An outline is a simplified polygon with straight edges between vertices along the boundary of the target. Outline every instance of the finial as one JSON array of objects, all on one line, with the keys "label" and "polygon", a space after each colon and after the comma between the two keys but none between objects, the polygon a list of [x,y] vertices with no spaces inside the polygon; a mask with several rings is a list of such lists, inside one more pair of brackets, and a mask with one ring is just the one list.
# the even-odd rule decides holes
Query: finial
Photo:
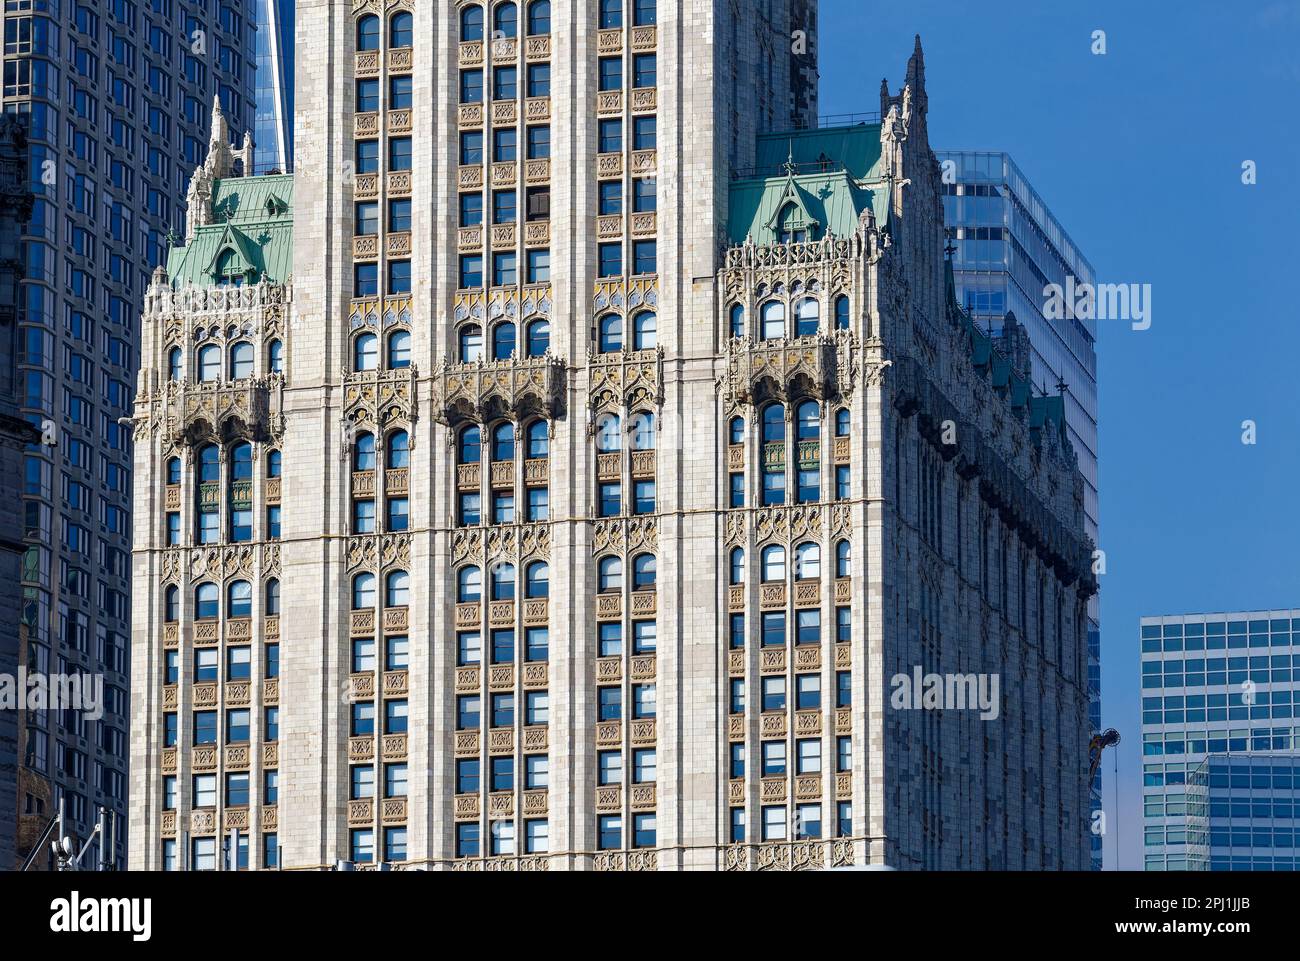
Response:
[{"label": "finial", "polygon": [[788,177],[793,177],[796,171],[796,166],[793,160],[793,153],[792,136],[788,140],[788,151],[787,160],[783,167]]}]

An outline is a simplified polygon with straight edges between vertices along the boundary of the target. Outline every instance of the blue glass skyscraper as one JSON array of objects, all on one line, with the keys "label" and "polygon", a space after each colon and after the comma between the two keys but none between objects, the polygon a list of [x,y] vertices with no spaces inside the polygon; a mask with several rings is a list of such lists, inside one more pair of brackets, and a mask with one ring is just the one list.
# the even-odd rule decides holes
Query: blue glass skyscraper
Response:
[{"label": "blue glass skyscraper", "polygon": [[254,131],[256,171],[260,173],[276,170],[287,173],[292,171],[293,145],[294,0],[256,0],[256,69],[255,82],[256,116]]}]

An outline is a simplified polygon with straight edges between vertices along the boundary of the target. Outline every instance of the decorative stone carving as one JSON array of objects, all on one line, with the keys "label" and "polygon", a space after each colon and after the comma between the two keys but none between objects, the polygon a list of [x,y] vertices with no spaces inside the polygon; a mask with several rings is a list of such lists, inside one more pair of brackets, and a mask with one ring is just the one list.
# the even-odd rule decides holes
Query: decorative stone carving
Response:
[{"label": "decorative stone carving", "polygon": [[450,364],[444,361],[435,373],[436,416],[439,422],[453,427],[463,422],[484,423],[503,417],[517,421],[539,415],[552,422],[563,410],[564,363],[549,352],[541,357]]}]

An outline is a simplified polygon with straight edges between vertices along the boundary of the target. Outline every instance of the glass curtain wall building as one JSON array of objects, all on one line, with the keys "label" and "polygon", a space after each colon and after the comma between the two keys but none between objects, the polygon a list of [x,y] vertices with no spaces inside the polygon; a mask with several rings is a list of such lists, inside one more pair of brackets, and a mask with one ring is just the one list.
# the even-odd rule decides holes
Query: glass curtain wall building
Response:
[{"label": "glass curtain wall building", "polygon": [[[55,443],[29,445],[23,456],[24,537],[22,626],[26,629],[28,671],[104,675],[103,718],[93,719],[78,711],[33,711],[21,718],[24,768],[47,786],[52,805],[63,797],[70,835],[85,838],[101,805],[124,814],[126,797],[131,463],[130,417],[138,362],[138,324],[151,266],[164,260],[172,236],[183,228],[189,174],[208,152],[209,121],[215,96],[236,130],[250,129],[253,116],[253,10],[251,0],[202,3],[179,0],[8,0],[4,9],[3,109],[28,123],[30,186],[36,198],[22,244],[25,271],[19,307],[18,384],[21,414]],[[119,820],[117,861],[124,866],[125,821]]]},{"label": "glass curtain wall building", "polygon": [[1187,869],[1191,870],[1234,871],[1264,871],[1295,870],[1300,858],[1297,841],[1297,798],[1300,794],[1300,756],[1212,754],[1188,773]]},{"label": "glass curtain wall building", "polygon": [[255,173],[291,172],[293,160],[294,0],[253,0],[256,6],[256,118],[253,136],[255,147]]},{"label": "glass curtain wall building", "polygon": [[[1031,377],[1038,392],[1055,394],[1062,383],[1068,433],[1076,452],[1084,482],[1084,506],[1087,534],[1098,544],[1099,506],[1096,329],[1094,320],[1048,319],[1043,312],[1044,288],[1049,284],[1065,285],[1067,276],[1074,276],[1076,284],[1095,283],[1095,271],[1008,154],[1000,152],[935,151],[942,167],[945,215],[958,299],[979,325],[999,338],[1008,311],[1026,328],[1030,339]],[[1099,601],[1095,595],[1089,603],[1089,690],[1090,720],[1095,731],[1101,727]],[[1092,786],[1092,809],[1101,809],[1101,772]],[[1093,867],[1101,868],[1102,837],[1093,837]]]},{"label": "glass curtain wall building", "polygon": [[1294,869],[1293,839],[1294,755],[1300,745],[1300,685],[1292,679],[1300,675],[1300,610],[1144,617],[1141,621],[1144,841],[1144,861],[1146,870],[1228,869]]}]

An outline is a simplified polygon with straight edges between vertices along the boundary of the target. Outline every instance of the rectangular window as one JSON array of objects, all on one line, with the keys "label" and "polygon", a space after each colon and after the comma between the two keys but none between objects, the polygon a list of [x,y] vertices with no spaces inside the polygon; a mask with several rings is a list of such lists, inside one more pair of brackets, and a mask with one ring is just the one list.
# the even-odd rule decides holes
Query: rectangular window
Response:
[{"label": "rectangular window", "polygon": [[734,613],[729,616],[729,645],[731,649],[742,649],[745,645],[746,632],[745,621],[745,615],[741,613]]},{"label": "rectangular window", "polygon": [[[548,220],[550,215],[550,187],[529,187],[526,192],[526,209],[525,214],[527,221],[531,222]],[[535,253],[545,253],[549,264],[549,254],[541,250]]]},{"label": "rectangular window", "polygon": [[355,204],[355,233],[362,236],[375,235],[379,230],[379,208],[377,202],[360,202]]},{"label": "rectangular window", "polygon": [[478,793],[480,786],[480,762],[478,758],[463,758],[457,760],[456,767],[457,784],[456,788],[457,794]]},{"label": "rectangular window", "polygon": [[493,524],[506,524],[513,523],[514,517],[514,494],[508,491],[499,491],[492,492]]},{"label": "rectangular window", "polygon": [[377,296],[379,291],[378,286],[378,265],[373,263],[359,263],[354,265],[354,276],[353,297],[366,297]]},{"label": "rectangular window", "polygon": [[483,135],[481,131],[463,131],[460,135],[460,165],[467,165],[481,164],[483,160]]},{"label": "rectangular window", "polygon": [[657,182],[653,177],[636,178],[633,182],[634,191],[633,206],[633,212],[654,212],[657,208],[657,195],[656,188]]},{"label": "rectangular window", "polygon": [[649,274],[657,272],[657,243],[653,240],[639,240],[633,242],[634,262],[634,274]]},{"label": "rectangular window", "polygon": [[372,863],[374,859],[374,835],[372,829],[351,829],[350,834],[350,860],[355,863],[364,864]]},{"label": "rectangular window", "polygon": [[633,783],[650,783],[655,781],[657,768],[656,753],[655,749],[641,749],[633,751]]},{"label": "rectangular window", "polygon": [[634,514],[652,514],[655,510],[655,482],[651,480],[639,480],[634,482]]},{"label": "rectangular window", "polygon": [[850,641],[852,636],[851,621],[851,608],[848,606],[840,606],[836,608],[836,643],[846,643]]},{"label": "rectangular window", "polygon": [[380,87],[378,79],[357,79],[356,84],[356,104],[355,108],[357,113],[378,112]]},{"label": "rectangular window", "polygon": [[388,170],[393,171],[407,171],[412,169],[412,141],[410,137],[391,137],[388,142]]},{"label": "rectangular window", "polygon": [[512,128],[504,128],[493,131],[493,162],[514,162],[517,158],[517,131]]},{"label": "rectangular window", "polygon": [[483,217],[483,197],[481,193],[473,193],[471,194],[460,194],[459,199],[459,225],[463,227],[481,225]]},{"label": "rectangular window", "polygon": [[[527,271],[526,282],[532,284],[550,282],[550,250],[529,250],[526,255],[527,259]],[[547,213],[549,217],[549,208]]]},{"label": "rectangular window", "polygon": [[623,83],[622,77],[623,69],[622,57],[603,57],[598,60],[599,91],[617,91],[622,89]]},{"label": "rectangular window", "polygon": [[743,808],[732,808],[730,811],[730,818],[731,830],[730,835],[732,843],[741,843],[745,841],[745,812]]},{"label": "rectangular window", "polygon": [[810,610],[800,610],[796,612],[797,624],[797,633],[796,644],[813,644],[820,643],[821,637],[820,610],[812,609]]},{"label": "rectangular window", "polygon": [[624,0],[600,0],[599,11],[599,23],[600,29],[610,29],[622,27],[623,23],[623,6]]},{"label": "rectangular window", "polygon": [[456,857],[465,858],[477,857],[480,852],[480,831],[478,822],[457,824]]},{"label": "rectangular window", "polygon": [[634,637],[633,654],[647,654],[656,652],[657,636],[657,621],[637,621],[632,624]]},{"label": "rectangular window", "polygon": [[779,711],[784,711],[786,707],[787,682],[785,676],[771,676],[762,678],[762,710],[766,712]]},{"label": "rectangular window", "polygon": [[493,193],[493,222],[498,224],[515,222],[517,218],[517,209],[516,192],[512,190],[498,190]]},{"label": "rectangular window", "polygon": [[545,789],[549,787],[549,761],[547,755],[530,755],[525,758],[525,789],[531,790],[538,789]]},{"label": "rectangular window", "polygon": [[787,745],[785,741],[762,741],[762,773],[764,777],[784,775],[786,771]]},{"label": "rectangular window", "polygon": [[729,475],[729,484],[730,492],[729,503],[731,507],[743,507],[745,503],[745,486],[743,473],[733,473]]},{"label": "rectangular window", "polygon": [[493,69],[493,100],[514,100],[517,96],[517,69],[513,66],[498,66]]},{"label": "rectangular window", "polygon": [[622,845],[622,820],[620,815],[603,815],[598,818],[598,845],[600,850],[619,850]]},{"label": "rectangular window", "polygon": [[622,213],[622,181],[600,181],[598,186],[599,204],[599,215],[617,215]]},{"label": "rectangular window", "polygon": [[821,740],[813,738],[801,739],[796,742],[796,774],[815,774],[821,772]]},{"label": "rectangular window", "polygon": [[745,709],[745,682],[743,678],[732,678],[730,681],[730,691],[729,712],[733,714],[743,714]]},{"label": "rectangular window", "polygon": [[796,807],[796,836],[801,839],[822,837],[821,818],[821,804],[801,804]]},{"label": "rectangular window", "polygon": [[620,720],[622,716],[622,691],[620,687],[598,687],[599,720],[604,721]]},{"label": "rectangular window", "polygon": [[492,664],[509,664],[514,662],[514,629],[505,629],[495,629],[491,631]]},{"label": "rectangular window", "polygon": [[385,764],[385,797],[390,798],[406,797],[408,792],[408,767],[406,763]]},{"label": "rectangular window", "polygon": [[600,516],[605,517],[618,516],[621,512],[621,491],[620,484],[616,482],[602,482],[599,486],[599,508]]},{"label": "rectangular window", "polygon": [[549,97],[551,93],[551,69],[549,63],[537,63],[528,65],[527,72],[527,96],[531,98]]},{"label": "rectangular window", "polygon": [[548,629],[544,627],[531,627],[526,629],[526,661],[534,663],[547,661],[549,652],[549,644]]},{"label": "rectangular window", "polygon": [[480,720],[480,698],[476,695],[463,695],[458,697],[457,702],[458,713],[457,720],[457,729],[462,730],[474,730],[479,728]]},{"label": "rectangular window", "polygon": [[633,118],[633,149],[638,151],[656,149],[657,143],[657,118],[652,115],[649,116],[640,116]]},{"label": "rectangular window", "polygon": [[460,289],[482,288],[483,284],[483,259],[481,255],[460,255]]},{"label": "rectangular window", "polygon": [[480,494],[476,492],[462,492],[459,496],[459,505],[460,525],[465,526],[477,526],[480,522]]},{"label": "rectangular window", "polygon": [[601,622],[599,626],[599,657],[611,657],[622,656],[622,624],[618,622]]},{"label": "rectangular window", "polygon": [[411,290],[411,262],[407,260],[390,260],[387,265],[387,293],[391,295],[409,294]]},{"label": "rectangular window", "polygon": [[458,656],[458,666],[467,666],[481,663],[481,640],[478,632],[461,632],[457,634]]},{"label": "rectangular window", "polygon": [[652,718],[656,716],[656,684],[639,684],[632,687],[633,700],[633,717],[637,719]]},{"label": "rectangular window", "polygon": [[852,699],[851,694],[851,672],[847,671],[841,671],[836,673],[836,707],[841,708],[850,707]]},{"label": "rectangular window", "polygon": [[526,693],[526,724],[531,725],[540,725],[547,724],[549,719],[549,704],[548,693],[544,691],[531,691]]},{"label": "rectangular window", "polygon": [[620,243],[606,243],[598,245],[599,267],[599,276],[604,277],[614,277],[622,275],[622,249]]},{"label": "rectangular window", "polygon": [[483,102],[483,74],[481,70],[462,70],[460,77],[460,104],[479,103]]},{"label": "rectangular window", "polygon": [[376,173],[379,168],[379,141],[371,140],[356,141],[355,148],[355,172],[359,174]]},{"label": "rectangular window", "polygon": [[763,840],[785,840],[787,836],[787,812],[785,806],[764,806],[762,810],[762,832]]},{"label": "rectangular window", "polygon": [[634,829],[633,842],[635,848],[653,848],[656,844],[656,816],[652,813],[634,815]]},{"label": "rectangular window", "polygon": [[781,612],[767,612],[762,615],[762,646],[783,646],[786,642],[786,631],[785,614]]},{"label": "rectangular window", "polygon": [[622,119],[612,118],[614,119],[601,119],[598,124],[598,153],[613,153],[622,151]]},{"label": "rectangular window", "polygon": [[598,753],[598,774],[599,784],[604,785],[621,784],[623,776],[622,771],[622,754],[618,751],[603,751]]},{"label": "rectangular window", "polygon": [[388,204],[388,232],[409,232],[411,228],[412,203],[410,199],[389,199]]},{"label": "rectangular window", "polygon": [[850,801],[839,801],[837,804],[837,836],[843,838],[852,837],[852,806]]},{"label": "rectangular window", "polygon": [[389,98],[387,106],[389,110],[402,109],[410,109],[413,105],[413,78],[409,75],[397,75],[391,77],[389,81]]},{"label": "rectangular window", "polygon": [[763,506],[782,506],[785,502],[786,475],[784,471],[765,471],[763,475]]},{"label": "rectangular window", "polygon": [[550,148],[551,142],[549,125],[535,125],[527,128],[527,159],[548,159],[550,155]]},{"label": "rectangular window", "polygon": [[656,86],[657,59],[655,54],[651,53],[634,54],[633,61],[633,88],[648,88]]},{"label": "rectangular window", "polygon": [[821,678],[819,674],[801,674],[796,677],[796,710],[816,710],[821,708]]},{"label": "rectangular window", "polygon": [[490,791],[509,791],[514,789],[514,759],[510,757],[493,757],[490,761],[491,780]]}]

